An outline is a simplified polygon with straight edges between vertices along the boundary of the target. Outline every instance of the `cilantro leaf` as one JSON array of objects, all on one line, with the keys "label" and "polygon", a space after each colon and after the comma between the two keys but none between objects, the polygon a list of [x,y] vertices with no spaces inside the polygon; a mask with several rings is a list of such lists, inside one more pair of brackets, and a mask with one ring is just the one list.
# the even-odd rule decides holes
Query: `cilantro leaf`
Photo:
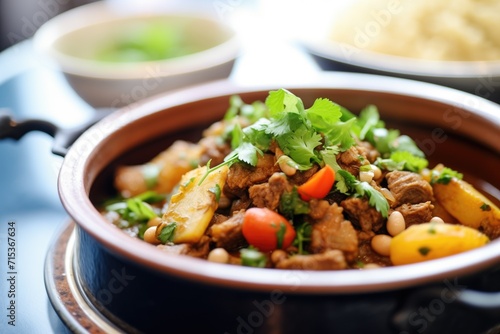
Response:
[{"label": "cilantro leaf", "polygon": [[442,169],[433,169],[431,173],[431,178],[430,183],[433,184],[437,183],[444,184],[448,184],[453,178],[462,179],[464,175],[460,173],[447,167],[443,167]]},{"label": "cilantro leaf", "polygon": [[405,151],[409,152],[416,157],[425,158],[425,154],[420,150],[416,144],[413,139],[406,135],[402,135],[392,142],[391,148],[391,152],[400,151]]},{"label": "cilantro leaf", "polygon": [[391,154],[390,159],[397,163],[402,163],[404,167],[402,167],[406,170],[418,173],[423,169],[427,167],[428,163],[426,159],[413,155],[410,151],[396,151]]},{"label": "cilantro leaf", "polygon": [[387,218],[389,209],[389,205],[386,198],[382,194],[376,190],[368,183],[364,181],[360,181],[356,179],[353,175],[348,172],[344,170],[339,170],[337,173],[343,177],[350,191],[354,193],[357,196],[362,197],[366,196],[369,200],[369,204],[377,210],[385,218]]},{"label": "cilantro leaf", "polygon": [[344,178],[341,173],[337,173],[341,168],[338,163],[336,159],[336,155],[341,151],[337,146],[330,146],[320,151],[321,156],[324,162],[330,166],[336,172],[335,181],[335,185],[336,189],[343,193],[347,193],[349,189],[346,183]]},{"label": "cilantro leaf", "polygon": [[285,110],[289,113],[299,113],[304,110],[304,108],[302,100],[287,90],[285,89],[280,89],[276,91],[270,91],[265,103],[268,108],[270,112],[270,116],[273,117],[281,113]]},{"label": "cilantro leaf", "polygon": [[324,132],[328,130],[332,124],[337,123],[342,115],[340,110],[340,106],[327,99],[323,98],[318,98],[309,109],[305,110],[307,119],[310,121],[312,127],[319,131]]},{"label": "cilantro leaf", "polygon": [[315,148],[321,145],[322,137],[317,133],[303,126],[293,132],[289,132],[277,138],[277,141],[283,152],[299,164],[304,165],[311,165],[312,162],[320,162],[316,155]]},{"label": "cilantro leaf", "polygon": [[325,133],[327,140],[327,145],[331,146],[338,145],[343,152],[353,145],[354,145],[355,141],[351,133],[351,129],[354,124],[355,119],[353,118],[345,122],[339,122],[330,125],[329,131]]}]

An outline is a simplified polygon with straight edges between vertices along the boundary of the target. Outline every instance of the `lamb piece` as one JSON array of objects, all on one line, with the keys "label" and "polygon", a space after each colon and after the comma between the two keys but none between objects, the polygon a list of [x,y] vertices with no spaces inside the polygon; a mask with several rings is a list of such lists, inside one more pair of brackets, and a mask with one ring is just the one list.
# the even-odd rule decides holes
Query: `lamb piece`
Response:
[{"label": "lamb piece", "polygon": [[241,210],[245,210],[247,209],[251,206],[252,202],[250,198],[249,198],[247,194],[245,194],[240,198],[238,198],[234,199],[231,203],[230,211],[228,212],[233,213]]},{"label": "lamb piece", "polygon": [[247,244],[243,236],[242,231],[242,225],[245,211],[243,210],[237,212],[223,222],[215,224],[210,227],[207,234],[211,237],[211,241],[215,244],[216,247],[220,247],[230,251],[239,249]]},{"label": "lamb piece", "polygon": [[348,261],[354,260],[357,254],[358,248],[358,241],[356,232],[350,221],[345,220],[343,214],[342,215],[343,209],[334,202],[328,209],[325,215],[318,221],[312,225],[311,241],[310,248],[313,253],[322,253],[328,250],[336,249],[342,251]]},{"label": "lamb piece", "polygon": [[357,148],[360,153],[365,157],[367,158],[367,159],[370,163],[374,163],[380,155],[379,151],[369,142],[365,141],[361,141],[357,143]]},{"label": "lamb piece", "polygon": [[430,201],[416,204],[404,204],[394,209],[401,212],[405,220],[406,227],[408,227],[415,224],[419,224],[429,222],[433,216],[433,212],[434,206]]},{"label": "lamb piece", "polygon": [[275,173],[268,179],[270,180],[266,183],[251,186],[249,189],[249,196],[252,201],[254,206],[262,208],[266,207],[272,210],[276,210],[279,207],[281,195],[285,192],[292,192],[293,186],[288,183],[286,176],[282,173]]},{"label": "lamb piece", "polygon": [[421,203],[433,200],[433,193],[432,186],[418,174],[412,172],[402,171],[393,171],[386,174],[386,179],[388,184],[388,188],[394,196],[396,201],[391,205],[394,207],[399,206],[406,203],[413,204]]},{"label": "lamb piece", "polygon": [[319,220],[325,216],[330,207],[330,205],[328,201],[324,200],[313,199],[309,201],[309,209],[308,216],[315,220]]},{"label": "lamb piece", "polygon": [[393,265],[392,264],[389,257],[383,256],[375,252],[372,248],[370,240],[366,240],[361,242],[359,247],[359,251],[357,261],[361,262],[365,264],[373,263],[383,267],[389,266]]},{"label": "lamb piece", "polygon": [[362,154],[357,148],[356,146],[351,146],[347,151],[341,152],[337,155],[337,161],[340,167],[355,176],[359,175],[359,171],[361,164],[360,156],[363,156],[365,158]]},{"label": "lamb piece", "polygon": [[242,163],[236,163],[230,167],[224,188],[224,193],[230,198],[231,196],[240,197],[246,193],[247,188],[255,184],[266,182],[273,173],[281,171],[276,163],[274,155],[264,154],[265,155],[259,158],[256,167],[249,166]]},{"label": "lamb piece", "polygon": [[370,205],[368,200],[364,198],[356,198],[350,197],[340,203],[340,204],[344,209],[346,214],[351,222],[355,225],[360,227],[362,231],[372,231],[377,232],[384,224],[385,219],[382,216],[375,208]]},{"label": "lamb piece", "polygon": [[282,258],[274,264],[275,268],[282,269],[290,269],[313,270],[340,270],[348,268],[345,260],[344,255],[341,250],[329,250],[323,253],[307,255],[295,255],[288,258]]},{"label": "lamb piece", "polygon": [[304,183],[310,178],[320,169],[318,165],[314,164],[311,168],[305,171],[300,171],[296,173],[292,176],[289,176],[290,182],[294,183],[292,184],[300,185]]},{"label": "lamb piece", "polygon": [[157,248],[169,254],[184,255],[201,258],[206,258],[210,250],[209,245],[210,238],[207,236],[203,236],[198,243],[192,244],[185,243],[179,244],[167,244],[163,245],[163,244],[157,246]]}]

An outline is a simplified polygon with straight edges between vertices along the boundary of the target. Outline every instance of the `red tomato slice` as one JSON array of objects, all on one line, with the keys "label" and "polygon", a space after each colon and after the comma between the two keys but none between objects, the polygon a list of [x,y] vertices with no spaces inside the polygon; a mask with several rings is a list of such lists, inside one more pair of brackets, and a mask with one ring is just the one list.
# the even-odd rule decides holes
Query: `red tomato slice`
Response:
[{"label": "red tomato slice", "polygon": [[308,201],[314,198],[319,199],[324,198],[330,191],[335,181],[335,172],[329,165],[325,165],[325,166],[317,172],[308,180],[303,184],[298,187],[297,190],[300,196],[304,201]]},{"label": "red tomato slice", "polygon": [[242,228],[243,235],[249,244],[264,252],[268,252],[278,249],[286,249],[291,245],[295,237],[296,233],[293,227],[287,219],[276,212],[266,208],[250,208],[245,213]]}]

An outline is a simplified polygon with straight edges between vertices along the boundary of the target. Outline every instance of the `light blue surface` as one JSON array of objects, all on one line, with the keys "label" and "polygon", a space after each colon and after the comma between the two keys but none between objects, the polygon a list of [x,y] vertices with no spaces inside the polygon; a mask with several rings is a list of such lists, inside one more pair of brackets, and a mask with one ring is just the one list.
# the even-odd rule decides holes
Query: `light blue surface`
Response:
[{"label": "light blue surface", "polygon": [[[18,141],[10,140],[0,140],[0,259],[1,263],[0,280],[0,333],[63,333],[65,329],[50,305],[44,286],[44,260],[50,245],[59,230],[68,222],[68,218],[59,200],[57,192],[57,174],[63,158],[51,154],[52,138],[42,133],[30,133]],[[91,109],[86,105],[72,92],[63,79],[53,72],[37,64],[37,60],[32,58],[31,45],[28,41],[8,50],[0,55],[0,109],[7,109],[15,120],[22,120],[28,118],[41,118],[51,120],[62,126],[76,125],[91,115]],[[8,325],[7,310],[7,292],[6,275],[8,222],[15,222],[16,257],[15,262],[16,282],[16,319],[15,326]]]}]

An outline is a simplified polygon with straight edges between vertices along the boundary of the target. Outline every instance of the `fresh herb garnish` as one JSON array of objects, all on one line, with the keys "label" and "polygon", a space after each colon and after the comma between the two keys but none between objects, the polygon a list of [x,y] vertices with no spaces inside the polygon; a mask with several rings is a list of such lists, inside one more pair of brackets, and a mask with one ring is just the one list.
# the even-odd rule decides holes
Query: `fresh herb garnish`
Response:
[{"label": "fresh herb garnish", "polygon": [[430,248],[426,246],[423,246],[419,248],[418,251],[422,256],[426,256],[431,250]]},{"label": "fresh herb garnish", "polygon": [[462,179],[464,175],[447,167],[443,167],[442,169],[436,169],[432,170],[431,175],[431,179],[430,183],[433,184],[437,183],[442,184],[448,184],[453,178]]},{"label": "fresh herb garnish", "polygon": [[263,268],[265,267],[267,263],[267,259],[266,255],[253,248],[245,248],[240,250],[240,254],[241,262],[243,266],[256,267]]},{"label": "fresh herb garnish", "polygon": [[393,161],[397,164],[402,164],[403,170],[407,170],[413,172],[418,173],[422,170],[427,167],[428,161],[424,158],[419,157],[408,151],[396,151],[391,154],[389,159]]},{"label": "fresh herb garnish", "polygon": [[294,245],[296,246],[298,250],[298,254],[307,254],[307,253],[304,248],[305,248],[305,243],[310,242],[311,238],[312,230],[312,225],[306,222],[304,222],[296,227],[296,237],[294,241]]},{"label": "fresh herb garnish", "polygon": [[279,211],[286,217],[291,217],[296,215],[305,214],[309,213],[310,209],[309,204],[301,199],[297,191],[297,187],[294,187],[291,192],[286,192],[282,194],[280,198]]},{"label": "fresh herb garnish", "polygon": [[277,249],[281,249],[283,245],[283,242],[286,230],[286,225],[282,222],[280,222],[279,228],[276,232],[277,242]]},{"label": "fresh herb garnish", "polygon": [[157,185],[158,181],[158,177],[160,173],[161,169],[158,165],[150,163],[143,166],[142,165],[141,171],[146,184],[147,189],[151,189],[155,187]]},{"label": "fresh herb garnish", "polygon": [[345,183],[351,193],[356,196],[361,197],[368,197],[370,206],[377,208],[375,209],[385,218],[387,218],[389,209],[389,205],[386,198],[382,194],[376,190],[368,183],[364,181],[360,181],[356,179],[353,175],[348,172],[344,170],[339,170],[337,173],[342,176],[345,181]]},{"label": "fresh herb garnish", "polygon": [[163,227],[162,229],[158,235],[157,238],[164,244],[171,242],[172,242],[177,225],[177,223],[176,222],[172,222]]},{"label": "fresh herb garnish", "polygon": [[481,210],[484,211],[491,211],[491,206],[489,204],[485,203],[483,203],[480,207]]},{"label": "fresh herb garnish", "polygon": [[215,199],[217,203],[219,202],[221,194],[221,189],[219,185],[220,184],[214,184],[216,185],[212,187],[208,190],[211,192],[215,195]]}]

